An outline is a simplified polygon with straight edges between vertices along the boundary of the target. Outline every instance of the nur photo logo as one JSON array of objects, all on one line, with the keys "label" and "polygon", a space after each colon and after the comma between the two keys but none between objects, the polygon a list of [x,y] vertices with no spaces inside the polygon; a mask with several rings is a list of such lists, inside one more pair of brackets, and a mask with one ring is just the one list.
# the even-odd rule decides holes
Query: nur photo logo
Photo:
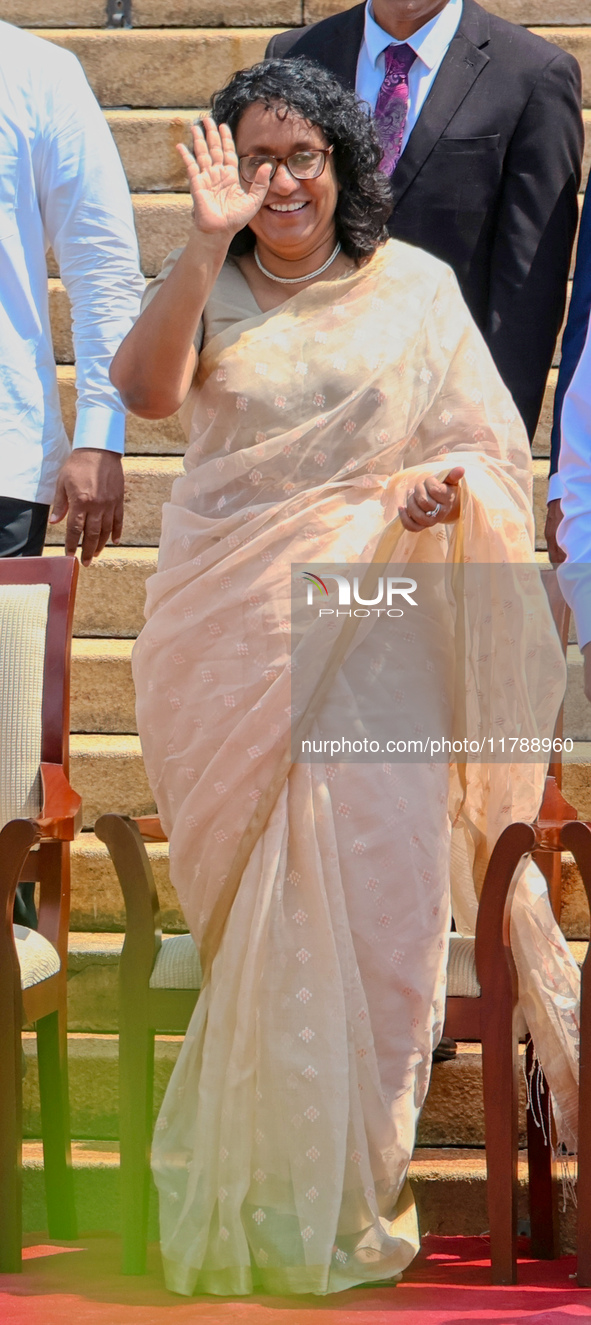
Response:
[{"label": "nur photo logo", "polygon": [[[306,585],[308,607],[314,607],[320,600],[325,602],[318,609],[318,616],[341,615],[367,617],[373,614],[399,618],[405,614],[400,602],[401,598],[410,608],[418,605],[413,595],[417,590],[417,581],[409,577],[380,575],[378,579],[374,595],[369,598],[361,597],[361,586],[365,577],[354,573],[350,579],[344,574],[323,571],[322,576],[306,569],[298,573]],[[335,594],[334,588],[329,590],[329,584],[336,585],[336,606],[328,606],[325,601]]]}]

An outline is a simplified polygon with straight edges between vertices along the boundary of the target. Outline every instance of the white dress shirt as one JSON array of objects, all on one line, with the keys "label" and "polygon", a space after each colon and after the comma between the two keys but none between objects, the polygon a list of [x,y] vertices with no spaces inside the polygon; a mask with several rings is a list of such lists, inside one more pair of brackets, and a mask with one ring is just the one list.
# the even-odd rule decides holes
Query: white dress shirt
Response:
[{"label": "white dress shirt", "polygon": [[381,86],[385,76],[385,51],[388,46],[407,44],[413,49],[417,57],[410,70],[409,77],[409,107],[402,145],[403,151],[424,104],[448,48],[458,28],[462,14],[463,0],[449,0],[442,11],[407,39],[407,43],[399,42],[377,24],[373,16],[370,0],[366,4],[364,36],[359,53],[356,76],[356,91],[359,98],[369,104],[370,108],[374,111]]},{"label": "white dress shirt", "polygon": [[144,283],[140,273],[131,202],[121,162],[105,120],[76,57],[53,44],[0,21],[0,495],[45,503],[52,502],[58,472],[70,450],[62,421],[49,318],[45,251],[51,244],[72,304],[78,407],[74,446],[124,451],[125,412],[120,397],[109,381],[108,372],[112,356],[137,315]]},{"label": "white dress shirt", "polygon": [[563,594],[573,611],[580,648],[591,641],[591,322],[583,351],[565,398],[562,413],[562,435],[559,465],[559,472],[562,483],[562,504],[563,518],[557,532],[558,542],[567,555],[567,560],[558,569],[558,575]]}]

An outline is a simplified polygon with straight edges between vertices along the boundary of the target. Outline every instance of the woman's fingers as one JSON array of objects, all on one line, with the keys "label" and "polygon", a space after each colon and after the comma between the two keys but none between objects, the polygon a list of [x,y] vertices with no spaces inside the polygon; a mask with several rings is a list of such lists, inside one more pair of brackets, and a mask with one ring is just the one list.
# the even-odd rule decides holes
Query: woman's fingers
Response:
[{"label": "woman's fingers", "polygon": [[457,486],[465,473],[464,467],[460,466],[456,466],[449,472],[444,481],[447,486]]},{"label": "woman's fingers", "polygon": [[440,518],[445,514],[445,510],[442,504],[442,508],[435,517],[428,513],[435,510],[437,503],[429,499],[425,500],[422,493],[417,496],[416,492],[411,492],[407,499],[406,509],[409,516],[420,528],[427,527],[434,524],[438,518]]},{"label": "woman's fingers", "polygon": [[259,167],[253,181],[248,190],[248,197],[257,203],[257,210],[262,206],[269,189],[272,168],[270,163],[265,163]]},{"label": "woman's fingers", "polygon": [[406,506],[398,509],[403,527],[413,532],[419,532],[438,523],[451,519],[455,519],[459,509],[459,493],[458,486],[465,472],[462,467],[458,466],[451,470],[443,481],[431,476],[418,481],[408,495]]},{"label": "woman's fingers", "polygon": [[404,528],[414,533],[422,532],[427,525],[427,522],[423,523],[418,521],[413,518],[408,507],[399,507],[398,510],[401,522]]},{"label": "woman's fingers", "polygon": [[205,137],[212,164],[215,165],[222,165],[224,161],[224,151],[218,127],[212,117],[208,116],[204,116],[201,122],[201,126]]},{"label": "woman's fingers", "polygon": [[224,157],[224,164],[238,168],[238,160],[232,133],[228,125],[222,123],[219,127],[219,135]]},{"label": "woman's fingers", "polygon": [[207,141],[201,123],[192,126],[192,137],[195,159],[200,170],[206,170],[211,168],[212,162]]}]

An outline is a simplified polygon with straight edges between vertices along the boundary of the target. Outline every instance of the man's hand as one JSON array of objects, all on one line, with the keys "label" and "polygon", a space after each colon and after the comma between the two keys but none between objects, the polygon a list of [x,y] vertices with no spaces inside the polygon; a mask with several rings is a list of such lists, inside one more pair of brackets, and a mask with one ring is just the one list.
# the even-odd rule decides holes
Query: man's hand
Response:
[{"label": "man's hand", "polygon": [[109,537],[115,545],[120,542],[123,520],[124,477],[120,454],[112,451],[87,448],[78,448],[72,452],[60,471],[50,524],[59,523],[67,515],[65,542],[65,554],[73,557],[82,538],[82,564],[88,568],[93,558],[101,553]]},{"label": "man's hand", "polygon": [[562,517],[561,503],[558,498],[549,502],[547,508],[547,515],[545,527],[545,534],[549,559],[553,565],[561,564],[566,558],[566,554],[557,543],[556,536]]}]

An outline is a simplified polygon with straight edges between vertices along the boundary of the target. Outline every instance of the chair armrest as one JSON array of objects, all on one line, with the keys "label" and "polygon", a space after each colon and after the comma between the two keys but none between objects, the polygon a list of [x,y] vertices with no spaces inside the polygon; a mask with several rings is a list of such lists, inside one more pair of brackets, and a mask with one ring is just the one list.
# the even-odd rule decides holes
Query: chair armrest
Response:
[{"label": "chair armrest", "polygon": [[0,950],[2,946],[1,931],[5,930],[12,944],[12,933],[13,911],[16,888],[31,849],[39,840],[40,835],[37,821],[30,819],[17,819],[8,822],[0,832],[0,858],[2,865],[0,872],[0,914],[2,918],[0,924]]},{"label": "chair armrest", "polygon": [[150,861],[142,838],[140,826],[144,821],[157,826],[158,819],[137,820],[113,813],[105,813],[97,820],[95,826],[96,836],[106,845],[121,886],[126,910],[126,935],[119,968],[120,988],[137,987],[137,981],[148,980],[161,942],[161,926],[158,897]]},{"label": "chair armrest", "polygon": [[41,763],[40,768],[43,795],[42,808],[36,822],[43,838],[72,841],[82,826],[82,801],[80,796],[74,791],[65,775],[62,764]]},{"label": "chair armrest", "polygon": [[543,801],[537,818],[533,826],[536,834],[536,846],[537,850],[561,851],[561,834],[562,826],[567,822],[576,821],[578,817],[576,808],[569,804],[564,797],[553,776],[548,775],[546,779]]},{"label": "chair armrest", "polygon": [[143,839],[153,842],[168,842],[167,837],[162,827],[160,820],[157,816],[141,816],[134,820]]}]

